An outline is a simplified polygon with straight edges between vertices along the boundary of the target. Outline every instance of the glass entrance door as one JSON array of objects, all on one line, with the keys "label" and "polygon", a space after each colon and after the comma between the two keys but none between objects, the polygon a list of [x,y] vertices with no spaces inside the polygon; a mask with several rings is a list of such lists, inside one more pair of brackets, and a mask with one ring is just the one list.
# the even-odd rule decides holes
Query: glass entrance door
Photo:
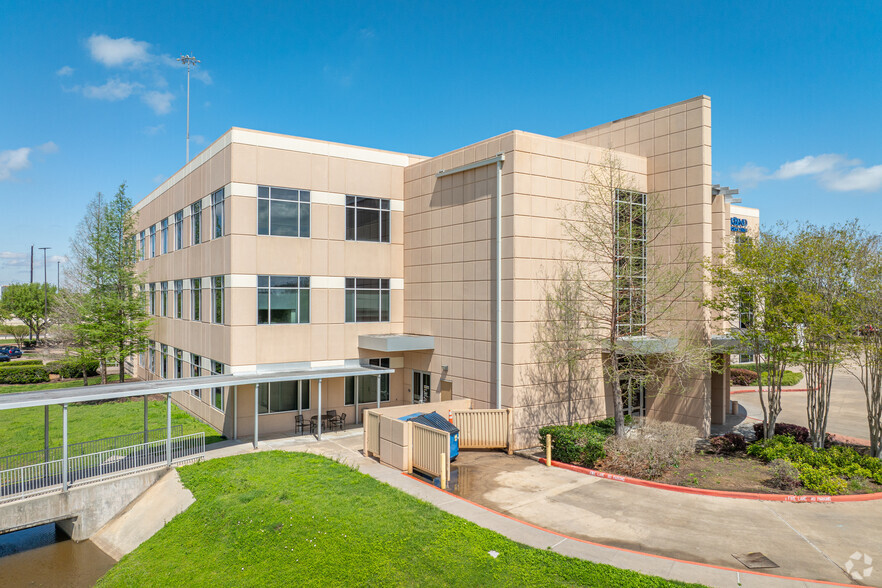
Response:
[{"label": "glass entrance door", "polygon": [[629,415],[633,418],[641,417],[645,416],[645,387],[642,383],[631,380],[622,380],[620,384],[622,392],[622,397],[623,411],[624,415]]},{"label": "glass entrance door", "polygon": [[412,400],[414,404],[425,403],[430,402],[431,394],[431,374],[414,370],[413,373]]}]

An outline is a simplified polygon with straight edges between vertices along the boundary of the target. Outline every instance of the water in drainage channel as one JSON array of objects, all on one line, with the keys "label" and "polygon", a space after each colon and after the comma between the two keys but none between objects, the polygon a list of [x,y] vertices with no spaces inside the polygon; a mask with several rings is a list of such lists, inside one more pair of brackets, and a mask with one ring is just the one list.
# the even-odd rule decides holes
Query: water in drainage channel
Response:
[{"label": "water in drainage channel", "polygon": [[93,586],[116,562],[90,541],[74,542],[51,522],[40,526],[0,535],[0,582],[5,587],[58,587],[85,588]]}]

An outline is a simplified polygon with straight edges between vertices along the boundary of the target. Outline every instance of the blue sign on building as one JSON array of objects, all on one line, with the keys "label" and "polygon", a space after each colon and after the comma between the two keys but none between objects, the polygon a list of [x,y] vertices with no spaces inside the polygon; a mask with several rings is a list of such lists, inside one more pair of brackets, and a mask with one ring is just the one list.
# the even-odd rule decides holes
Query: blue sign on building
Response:
[{"label": "blue sign on building", "polygon": [[748,223],[747,219],[739,218],[735,217],[731,217],[730,224],[730,228],[731,232],[746,233]]}]

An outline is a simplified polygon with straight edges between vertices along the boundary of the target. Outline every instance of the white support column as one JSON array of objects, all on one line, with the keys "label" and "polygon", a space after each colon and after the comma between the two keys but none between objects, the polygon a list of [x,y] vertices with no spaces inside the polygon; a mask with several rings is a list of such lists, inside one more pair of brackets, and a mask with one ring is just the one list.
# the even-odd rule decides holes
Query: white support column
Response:
[{"label": "white support column", "polygon": [[44,462],[49,462],[49,404],[44,407]]},{"label": "white support column", "polygon": [[380,393],[381,383],[381,375],[377,375],[377,408],[379,409],[381,406],[381,397]]},{"label": "white support column", "polygon": [[166,393],[167,408],[166,423],[167,427],[166,446],[167,465],[170,467],[172,463],[171,438],[171,393]]},{"label": "white support column", "polygon": [[237,394],[238,386],[234,386],[232,395],[233,399],[233,439],[236,440],[238,439],[238,424],[237,409],[238,405],[237,398]]},{"label": "white support column", "polygon": [[355,424],[359,424],[359,399],[358,388],[357,383],[354,387],[354,407],[355,413],[354,420]]},{"label": "white support column", "polygon": [[63,492],[67,492],[69,483],[68,471],[69,467],[68,458],[68,404],[62,404],[62,488]]},{"label": "white support column", "polygon": [[258,408],[259,394],[258,385],[255,384],[253,387],[254,399],[254,423],[253,448],[256,450],[258,447]]},{"label": "white support column", "polygon": [[143,442],[148,444],[149,440],[149,432],[148,415],[148,396],[145,395],[143,398],[143,425],[144,437]]},{"label": "white support column", "polygon": [[322,408],[321,404],[322,396],[322,379],[318,379],[318,407],[317,430],[317,440],[321,441],[322,425]]}]

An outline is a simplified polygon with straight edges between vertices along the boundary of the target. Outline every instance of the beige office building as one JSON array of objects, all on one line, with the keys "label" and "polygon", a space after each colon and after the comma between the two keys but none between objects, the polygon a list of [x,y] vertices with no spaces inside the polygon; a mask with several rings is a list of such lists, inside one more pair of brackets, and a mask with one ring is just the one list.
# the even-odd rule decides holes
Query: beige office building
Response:
[{"label": "beige office building", "polygon": [[[513,408],[516,446],[535,445],[537,427],[568,419],[555,386],[536,381],[534,338],[545,302],[545,280],[568,247],[562,218],[568,205],[579,199],[588,167],[599,163],[608,148],[623,164],[638,191],[662,194],[680,214],[671,238],[688,245],[703,258],[721,250],[732,233],[731,193],[712,184],[710,98],[703,96],[557,138],[515,130],[432,158],[236,128],[230,130],[135,206],[144,275],[155,325],[151,348],[135,362],[138,376],[149,378],[301,369],[316,376],[310,380],[259,385],[257,404],[253,386],[175,394],[175,403],[233,437],[252,433],[256,405],[261,433],[294,432],[297,418],[317,414],[321,379],[321,409],[347,413],[347,423],[359,421],[364,408],[466,397],[475,407]],[[727,378],[707,372],[678,394],[642,396],[631,412],[692,424],[704,430],[723,419],[729,404]],[[611,415],[612,398],[595,368],[571,405],[579,421]],[[333,369],[364,364],[391,368],[392,374],[334,377]],[[688,314],[710,341],[710,317],[695,301]]]}]

